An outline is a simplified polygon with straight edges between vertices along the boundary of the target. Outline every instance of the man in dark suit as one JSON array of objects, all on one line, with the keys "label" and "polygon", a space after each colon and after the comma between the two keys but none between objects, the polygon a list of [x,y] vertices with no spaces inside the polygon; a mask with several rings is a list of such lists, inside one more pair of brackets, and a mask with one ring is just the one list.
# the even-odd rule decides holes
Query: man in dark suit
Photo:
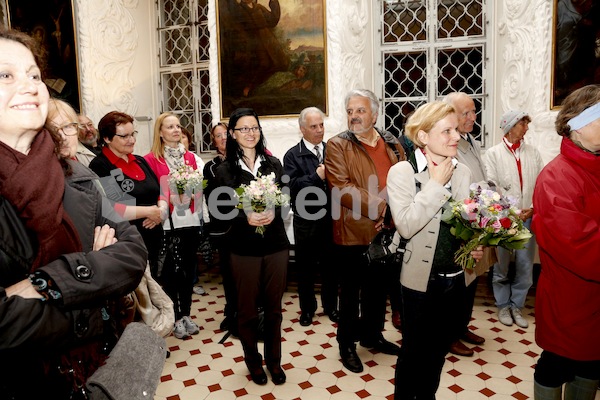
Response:
[{"label": "man in dark suit", "polygon": [[337,275],[334,269],[335,264],[330,258],[332,251],[332,232],[328,190],[325,178],[325,168],[323,162],[326,152],[326,146],[324,140],[324,113],[316,107],[308,107],[301,111],[299,118],[299,125],[303,137],[298,144],[288,150],[284,157],[284,173],[290,177],[289,185],[294,213],[293,224],[295,247],[295,257],[298,268],[298,290],[300,302],[301,314],[299,322],[303,326],[311,325],[317,306],[314,288],[317,272],[320,271],[322,280],[321,298],[324,311],[334,323],[338,321],[338,292]]}]

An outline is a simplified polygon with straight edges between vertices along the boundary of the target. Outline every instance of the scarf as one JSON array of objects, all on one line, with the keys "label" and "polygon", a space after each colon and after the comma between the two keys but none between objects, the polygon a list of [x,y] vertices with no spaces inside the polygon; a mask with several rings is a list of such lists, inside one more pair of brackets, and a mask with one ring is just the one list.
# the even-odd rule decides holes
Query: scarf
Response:
[{"label": "scarf", "polygon": [[520,148],[521,144],[521,140],[516,143],[512,143],[508,141],[506,137],[504,137],[503,140],[505,144],[514,157],[515,158],[519,176],[520,184],[520,188],[522,192],[523,188],[523,183],[522,170],[520,156],[520,151],[518,152],[516,151]]},{"label": "scarf", "polygon": [[12,205],[30,233],[34,233],[38,246],[37,254],[30,270],[32,271],[53,261],[63,254],[81,251],[82,247],[78,234],[71,220],[63,208],[63,198],[65,187],[64,172],[54,151],[55,145],[48,131],[42,130],[33,140],[29,154],[25,155],[0,142],[0,193]]},{"label": "scarf", "polygon": [[186,152],[184,145],[179,142],[178,147],[174,148],[164,145],[164,158],[170,171],[174,171],[181,167],[185,164],[184,155]]}]

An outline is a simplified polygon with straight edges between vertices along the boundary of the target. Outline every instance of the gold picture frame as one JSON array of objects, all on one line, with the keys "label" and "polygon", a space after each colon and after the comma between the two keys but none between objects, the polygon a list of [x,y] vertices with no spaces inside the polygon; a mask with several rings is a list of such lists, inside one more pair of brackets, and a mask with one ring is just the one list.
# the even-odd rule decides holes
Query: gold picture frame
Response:
[{"label": "gold picture frame", "polygon": [[589,84],[600,83],[600,4],[593,0],[553,0],[553,28],[551,82],[551,109],[556,109],[560,107],[565,97],[570,93],[579,88]]},{"label": "gold picture frame", "polygon": [[78,59],[74,5],[72,0],[6,0],[6,4],[9,27],[28,33],[39,42],[46,64],[43,72],[44,80],[52,96],[65,100],[78,112],[81,108],[81,103]]},{"label": "gold picture frame", "polygon": [[217,32],[219,67],[220,110],[222,119],[227,119],[233,110],[240,107],[254,108],[258,115],[277,117],[298,115],[304,107],[315,106],[327,114],[327,71],[326,20],[325,0],[217,0]]}]

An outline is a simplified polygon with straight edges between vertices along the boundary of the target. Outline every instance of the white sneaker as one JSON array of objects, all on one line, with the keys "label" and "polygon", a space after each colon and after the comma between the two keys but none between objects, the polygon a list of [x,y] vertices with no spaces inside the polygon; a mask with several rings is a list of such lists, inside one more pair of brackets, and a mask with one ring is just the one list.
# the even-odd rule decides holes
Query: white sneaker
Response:
[{"label": "white sneaker", "polygon": [[198,295],[204,295],[206,292],[202,286],[198,285],[193,287],[193,292]]},{"label": "white sneaker", "polygon": [[176,321],[174,327],[173,334],[176,338],[180,339],[184,339],[190,336],[190,334],[188,333],[184,324],[183,318],[181,319]]},{"label": "white sneaker", "polygon": [[183,324],[188,335],[193,335],[198,334],[200,329],[196,323],[192,321],[190,317],[189,316],[185,316],[183,317],[182,318]]},{"label": "white sneaker", "polygon": [[523,317],[520,309],[515,307],[511,308],[512,317],[517,325],[522,328],[527,328],[528,324],[527,320]]},{"label": "white sneaker", "polygon": [[510,310],[510,306],[507,306],[498,310],[498,318],[501,323],[507,326],[512,326],[513,322],[513,318],[512,318]]}]

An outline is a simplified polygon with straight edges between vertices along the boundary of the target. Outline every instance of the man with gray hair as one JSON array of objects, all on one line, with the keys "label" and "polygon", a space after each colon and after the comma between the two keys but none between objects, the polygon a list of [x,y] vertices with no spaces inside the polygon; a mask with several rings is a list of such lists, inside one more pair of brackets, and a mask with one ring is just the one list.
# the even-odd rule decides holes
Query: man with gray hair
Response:
[{"label": "man with gray hair", "polygon": [[387,174],[392,165],[406,159],[402,146],[392,134],[374,128],[378,116],[379,103],[373,92],[363,89],[349,91],[345,99],[348,130],[340,133],[328,141],[328,150],[325,166],[326,178],[331,189],[333,228],[333,237],[337,261],[344,269],[341,275],[340,315],[337,333],[337,338],[343,365],[349,370],[356,373],[363,372],[363,365],[356,352],[355,341],[360,340],[360,345],[388,354],[398,354],[401,348],[383,338],[382,331],[384,326],[386,305],[385,274],[383,268],[370,268],[364,254],[370,242],[383,225],[385,215],[388,208],[386,186]]},{"label": "man with gray hair", "polygon": [[338,322],[338,293],[337,274],[335,270],[336,262],[331,258],[332,250],[332,232],[329,195],[325,177],[324,159],[326,155],[326,145],[324,141],[324,113],[316,107],[309,107],[302,110],[299,117],[299,126],[303,137],[298,144],[288,150],[283,158],[284,172],[290,177],[289,185],[294,213],[293,221],[295,260],[298,276],[298,290],[301,313],[299,321],[302,326],[310,326],[317,307],[317,303],[314,289],[317,271],[321,273],[321,300],[324,312],[332,322]]}]

